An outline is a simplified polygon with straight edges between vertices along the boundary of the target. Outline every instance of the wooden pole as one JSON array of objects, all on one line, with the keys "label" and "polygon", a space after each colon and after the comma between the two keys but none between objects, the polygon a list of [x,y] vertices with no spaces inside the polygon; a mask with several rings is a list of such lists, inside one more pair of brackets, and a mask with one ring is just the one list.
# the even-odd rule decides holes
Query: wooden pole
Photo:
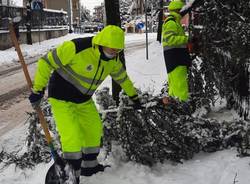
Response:
[{"label": "wooden pole", "polygon": [[[19,61],[22,67],[27,83],[30,90],[31,92],[32,86],[32,82],[28,71],[27,66],[25,63],[24,58],[17,39],[14,29],[13,24],[12,22],[9,22],[9,26],[10,36],[17,53],[19,58]],[[36,109],[37,115],[38,113],[39,120],[43,129],[48,144],[49,144],[50,147],[52,143],[52,138],[49,132],[48,125],[44,117],[44,115],[40,107]]]}]

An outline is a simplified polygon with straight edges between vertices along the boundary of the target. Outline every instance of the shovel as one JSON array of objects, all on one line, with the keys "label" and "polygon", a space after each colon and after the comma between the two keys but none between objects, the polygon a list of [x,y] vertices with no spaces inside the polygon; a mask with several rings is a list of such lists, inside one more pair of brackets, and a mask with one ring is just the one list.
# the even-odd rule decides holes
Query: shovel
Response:
[{"label": "shovel", "polygon": [[[51,152],[52,157],[54,161],[54,163],[49,169],[46,176],[45,184],[64,184],[69,178],[70,177],[66,175],[69,174],[72,176],[75,176],[71,173],[72,174],[68,173],[73,170],[71,170],[67,169],[66,171],[67,165],[63,159],[59,156],[57,152],[54,148],[52,141],[52,138],[49,132],[48,125],[44,117],[44,115],[40,107],[36,109],[39,118],[39,122],[40,122],[42,127],[45,134],[45,137]],[[26,65],[16,36],[13,24],[13,21],[9,18],[8,22],[10,34],[11,39],[13,43],[19,58],[19,62],[20,62],[30,91],[31,91],[32,87],[32,82]],[[73,181],[72,184],[73,184],[77,183]]]}]

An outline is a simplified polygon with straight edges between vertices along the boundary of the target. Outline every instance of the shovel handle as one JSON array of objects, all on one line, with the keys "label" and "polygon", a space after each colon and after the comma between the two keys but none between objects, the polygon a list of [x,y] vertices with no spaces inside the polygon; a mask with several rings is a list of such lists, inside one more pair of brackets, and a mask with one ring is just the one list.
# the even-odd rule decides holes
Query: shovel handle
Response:
[{"label": "shovel handle", "polygon": [[[14,29],[13,24],[10,20],[9,25],[10,36],[15,48],[19,58],[19,61],[22,67],[27,83],[30,90],[31,92],[32,87],[32,83],[28,70],[26,63],[25,63],[23,55],[18,42]],[[43,129],[43,130],[45,134],[46,140],[49,145],[51,145],[52,141],[52,138],[49,132],[48,125],[46,121],[43,113],[40,107],[36,109],[37,115],[38,113],[39,120]]]}]

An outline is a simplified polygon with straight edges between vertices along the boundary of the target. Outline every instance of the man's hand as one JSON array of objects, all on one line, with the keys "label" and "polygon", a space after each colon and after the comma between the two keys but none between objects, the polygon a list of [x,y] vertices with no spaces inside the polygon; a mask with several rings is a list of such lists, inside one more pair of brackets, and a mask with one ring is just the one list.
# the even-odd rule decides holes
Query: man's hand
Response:
[{"label": "man's hand", "polygon": [[29,100],[33,108],[33,109],[37,109],[40,105],[42,99],[44,95],[44,91],[41,91],[35,92],[33,90],[29,97]]}]

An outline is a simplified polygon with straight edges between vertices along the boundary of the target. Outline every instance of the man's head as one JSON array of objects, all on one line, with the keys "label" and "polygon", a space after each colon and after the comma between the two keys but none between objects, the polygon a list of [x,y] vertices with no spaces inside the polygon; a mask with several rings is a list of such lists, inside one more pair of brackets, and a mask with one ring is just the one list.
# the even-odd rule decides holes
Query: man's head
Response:
[{"label": "man's head", "polygon": [[168,10],[171,11],[179,12],[185,4],[184,3],[182,0],[173,0],[169,3]]},{"label": "man's head", "polygon": [[124,42],[125,38],[124,31],[119,27],[114,25],[110,25],[108,26],[107,26],[93,38],[93,43],[96,45],[102,46],[105,55],[109,56],[109,58],[115,57],[120,51],[124,49]]},{"label": "man's head", "polygon": [[96,45],[101,45],[101,46],[115,49],[120,50],[124,49],[124,42],[125,38],[124,31],[119,27],[114,25],[111,25],[107,26],[100,32],[94,37],[93,42]]}]

